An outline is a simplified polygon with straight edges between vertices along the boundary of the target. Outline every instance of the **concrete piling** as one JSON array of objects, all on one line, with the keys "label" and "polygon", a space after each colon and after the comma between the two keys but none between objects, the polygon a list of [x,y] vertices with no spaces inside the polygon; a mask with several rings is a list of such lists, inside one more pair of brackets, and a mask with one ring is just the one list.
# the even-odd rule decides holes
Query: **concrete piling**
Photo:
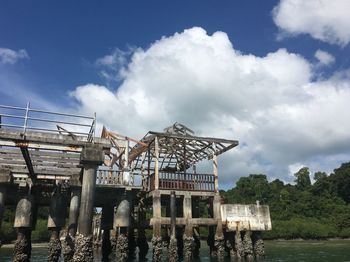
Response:
[{"label": "concrete piling", "polygon": [[248,230],[244,232],[243,241],[243,245],[245,256],[247,259],[248,260],[252,260],[254,256],[253,255],[253,245],[251,237],[251,231]]},{"label": "concrete piling", "polygon": [[225,256],[225,243],[222,223],[220,205],[221,207],[221,197],[218,193],[214,196],[213,203],[213,211],[214,219],[215,219],[217,223],[215,235],[214,244],[215,248],[216,248],[218,260],[223,260]]},{"label": "concrete piling", "polygon": [[61,244],[59,236],[60,232],[60,230],[59,228],[55,228],[50,230],[51,232],[51,234],[48,247],[48,262],[55,262],[59,261],[61,254]]},{"label": "concrete piling", "polygon": [[72,188],[71,190],[71,194],[69,210],[68,226],[68,230],[67,234],[62,242],[62,252],[64,257],[64,261],[67,262],[72,262],[73,260],[74,253],[75,249],[75,238],[77,230],[78,218],[79,213],[80,191],[80,190],[76,188]]},{"label": "concrete piling", "polygon": [[261,232],[253,232],[253,247],[254,253],[257,259],[258,258],[263,258],[265,255],[265,251],[264,244],[263,240],[261,236]]},{"label": "concrete piling", "polygon": [[[200,246],[201,246],[200,239],[200,232],[199,227],[194,227],[193,230],[194,244],[193,257],[195,258],[199,258]],[[200,216],[199,202],[199,198],[197,197],[192,197],[192,217],[195,218],[199,218]]]},{"label": "concrete piling", "polygon": [[123,262],[127,260],[128,258],[128,241],[127,232],[127,228],[123,227],[124,228],[120,228],[119,231],[117,238],[116,249],[116,261],[119,262]]},{"label": "concrete piling", "polygon": [[226,254],[225,249],[225,241],[222,229],[222,224],[220,223],[218,223],[216,230],[215,239],[214,241],[214,245],[217,251],[217,256],[218,260],[223,260]]},{"label": "concrete piling", "polygon": [[170,262],[174,262],[178,261],[178,251],[176,235],[176,198],[175,191],[172,191],[170,197],[170,215],[171,219],[170,236],[170,240],[168,248],[168,252],[169,260]]},{"label": "concrete piling", "polygon": [[94,200],[96,184],[96,178],[97,166],[102,164],[104,159],[103,151],[101,147],[97,144],[86,144],[83,149],[80,156],[80,164],[83,165],[83,173],[81,195],[79,212],[78,227],[78,233],[75,239],[75,250],[73,259],[77,262],[83,261],[88,262],[93,261],[93,247],[92,224],[93,216]]},{"label": "concrete piling", "polygon": [[25,262],[30,261],[31,255],[31,235],[33,223],[33,211],[34,201],[32,196],[28,195],[24,195],[18,202],[16,209],[14,227],[17,228],[17,239],[14,246],[13,259],[14,262]]},{"label": "concrete piling", "polygon": [[51,234],[48,249],[49,247],[48,262],[55,262],[59,261],[60,256],[62,247],[61,248],[60,236],[60,232],[61,228],[65,225],[66,211],[66,199],[64,195],[60,191],[60,187],[55,190],[57,190],[52,197],[49,209],[48,228],[51,232]]},{"label": "concrete piling", "polygon": [[139,203],[138,210],[138,218],[137,245],[139,249],[139,253],[138,256],[139,260],[145,260],[149,249],[149,246],[146,238],[145,229],[143,223],[146,219],[146,215],[144,206],[143,199],[141,199]]},{"label": "concrete piling", "polygon": [[103,230],[102,235],[102,261],[109,261],[109,255],[111,254],[112,248],[112,247],[110,239],[110,232],[113,228],[114,207],[110,205],[106,205],[102,207],[101,224],[101,230]]},{"label": "concrete piling", "polygon": [[114,218],[114,226],[116,230],[117,234],[116,253],[117,262],[118,261],[125,261],[129,258],[128,233],[129,228],[131,225],[130,202],[125,199],[120,202],[120,203],[117,208]]},{"label": "concrete piling", "polygon": [[186,194],[184,195],[183,206],[183,210],[184,218],[186,219],[187,223],[185,226],[185,230],[183,238],[184,252],[184,260],[187,261],[191,261],[193,257],[194,245],[193,231],[193,227],[190,221],[192,218],[192,201],[191,196],[190,194]]},{"label": "concrete piling", "polygon": [[[2,222],[5,209],[5,201],[6,187],[2,185],[0,185],[0,230],[1,228]],[[0,246],[1,248],[2,241],[2,237],[0,234]]]},{"label": "concrete piling", "polygon": [[92,229],[93,207],[94,195],[96,183],[96,166],[91,165],[84,167],[83,176],[83,182],[81,196],[79,215],[78,226],[78,233],[75,239],[75,250],[73,260],[79,262],[88,262],[93,261],[93,242]]},{"label": "concrete piling", "polygon": [[244,258],[245,255],[244,251],[244,247],[242,242],[241,233],[237,227],[237,229],[235,233],[235,246],[237,258]]},{"label": "concrete piling", "polygon": [[153,261],[157,262],[161,261],[162,253],[163,243],[161,235],[161,225],[160,221],[161,217],[161,199],[160,192],[156,189],[153,193],[153,220],[154,218],[153,231],[152,243],[153,249]]}]

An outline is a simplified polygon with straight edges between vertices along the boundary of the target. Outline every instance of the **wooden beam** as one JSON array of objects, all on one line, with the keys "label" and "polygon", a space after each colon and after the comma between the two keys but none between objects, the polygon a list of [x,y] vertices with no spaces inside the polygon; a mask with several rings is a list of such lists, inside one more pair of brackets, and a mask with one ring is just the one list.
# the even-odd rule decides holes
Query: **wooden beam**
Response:
[{"label": "wooden beam", "polygon": [[27,147],[20,147],[20,149],[21,151],[26,164],[27,169],[29,173],[29,177],[34,181],[35,181],[36,177],[30,157]]}]

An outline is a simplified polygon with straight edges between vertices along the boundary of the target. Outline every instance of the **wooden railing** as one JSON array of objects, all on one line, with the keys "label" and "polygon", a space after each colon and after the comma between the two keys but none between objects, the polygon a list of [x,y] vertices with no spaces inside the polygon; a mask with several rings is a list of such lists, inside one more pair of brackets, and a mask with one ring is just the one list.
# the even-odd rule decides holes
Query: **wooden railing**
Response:
[{"label": "wooden railing", "polygon": [[122,185],[122,172],[120,171],[114,171],[98,170],[97,173],[97,177],[96,184],[99,185]]},{"label": "wooden railing", "polygon": [[[159,172],[159,189],[172,190],[196,191],[201,191],[214,192],[215,188],[214,183],[214,179],[215,179],[213,174],[199,174],[185,173],[187,174],[181,173],[171,173]],[[149,178],[149,182],[148,183],[150,192],[155,189],[155,177],[153,173]]]}]

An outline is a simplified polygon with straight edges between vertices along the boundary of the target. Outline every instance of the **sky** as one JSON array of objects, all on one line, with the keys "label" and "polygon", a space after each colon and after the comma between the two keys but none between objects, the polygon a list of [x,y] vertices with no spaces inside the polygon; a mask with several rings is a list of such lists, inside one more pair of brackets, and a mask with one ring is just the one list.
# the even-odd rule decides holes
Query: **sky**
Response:
[{"label": "sky", "polygon": [[28,100],[34,108],[72,112],[91,115],[96,112],[100,128],[104,124],[111,130],[140,139],[149,130],[159,131],[175,122],[186,124],[198,134],[239,140],[239,147],[220,156],[220,187],[230,188],[240,177],[255,173],[267,174],[269,180],[278,179],[292,183],[294,173],[304,166],[308,166],[312,172],[321,171],[329,172],[350,159],[350,117],[349,113],[350,85],[350,0],[275,0],[197,1],[22,1],[2,1],[0,11],[0,104],[25,106]]}]

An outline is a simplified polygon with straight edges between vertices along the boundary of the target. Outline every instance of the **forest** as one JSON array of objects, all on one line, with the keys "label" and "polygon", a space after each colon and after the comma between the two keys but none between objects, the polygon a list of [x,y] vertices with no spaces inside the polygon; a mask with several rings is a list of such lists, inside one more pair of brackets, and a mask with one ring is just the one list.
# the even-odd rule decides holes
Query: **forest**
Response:
[{"label": "forest", "polygon": [[[295,184],[284,184],[281,180],[277,179],[269,182],[266,175],[262,174],[252,174],[246,177],[241,177],[237,182],[235,187],[227,191],[222,191],[221,193],[229,203],[240,203],[248,204],[255,203],[257,199],[262,204],[269,204],[273,230],[268,232],[264,232],[264,238],[269,239],[321,239],[338,237],[345,238],[350,237],[350,162],[343,164],[328,175],[324,172],[318,172],[311,174],[307,167],[301,168],[295,175]],[[314,183],[311,183],[311,175],[313,176]]]},{"label": "forest", "polygon": [[[280,180],[277,179],[269,182],[266,174],[252,174],[246,177],[242,177],[236,182],[236,186],[229,190],[220,192],[225,199],[229,203],[252,204],[259,200],[261,204],[269,205],[273,230],[268,232],[264,232],[263,237],[266,239],[322,239],[339,237],[344,238],[350,237],[350,162],[343,164],[332,173],[328,175],[323,172],[310,173],[308,168],[304,167],[294,174],[295,178],[295,183],[291,184],[285,184]],[[38,209],[38,217],[36,228],[32,234],[32,241],[35,242],[47,241],[49,237],[47,226],[47,218],[48,210],[44,206]],[[0,233],[0,237],[4,244],[15,240],[16,233],[13,227],[14,213],[14,207],[7,207],[5,212],[4,219]],[[208,231],[204,229],[200,231],[205,235]],[[311,176],[312,174],[314,183],[311,183]],[[151,231],[149,231],[149,237],[151,237]],[[204,213],[208,213],[204,209]]]}]

